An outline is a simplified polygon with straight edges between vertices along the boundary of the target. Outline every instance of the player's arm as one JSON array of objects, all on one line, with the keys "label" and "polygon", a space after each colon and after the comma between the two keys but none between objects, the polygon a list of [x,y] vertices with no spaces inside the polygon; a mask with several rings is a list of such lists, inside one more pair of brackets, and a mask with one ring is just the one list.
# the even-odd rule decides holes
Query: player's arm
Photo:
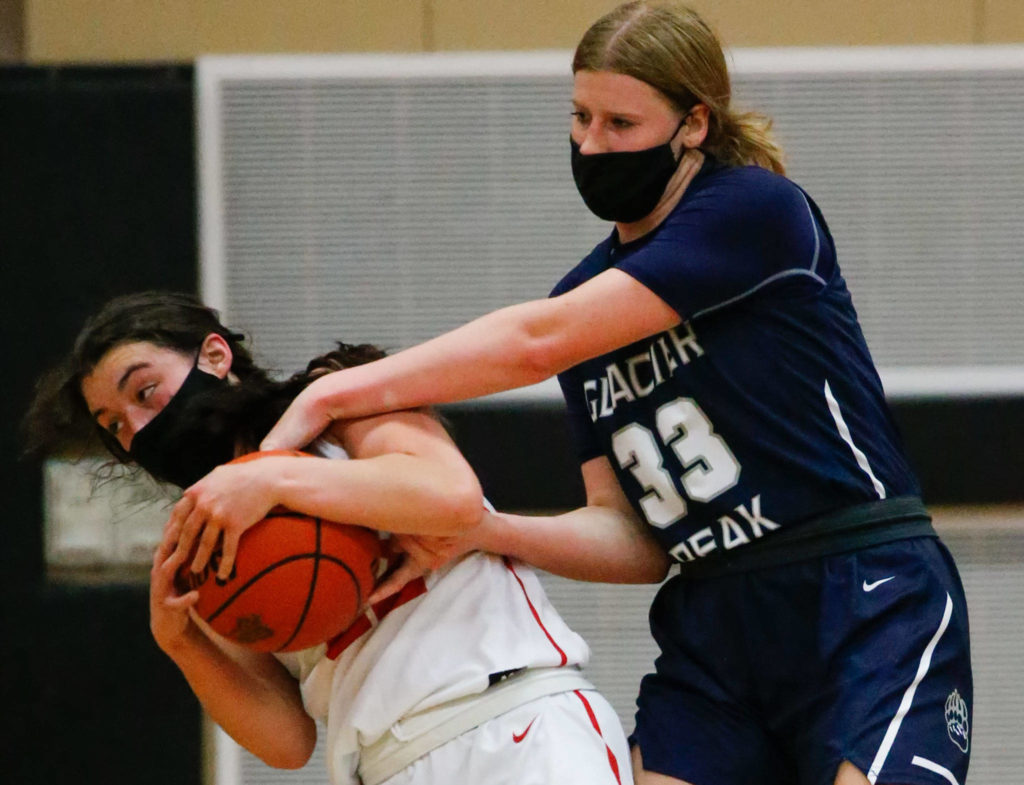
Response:
[{"label": "player's arm", "polygon": [[525,516],[499,513],[495,516],[502,526],[490,528],[493,544],[506,554],[517,557],[551,573],[579,580],[616,583],[654,583],[665,579],[671,560],[628,502],[606,457],[598,457],[585,462],[582,467],[587,503],[584,507],[552,517]]},{"label": "player's arm", "polygon": [[[433,416],[421,410],[383,414],[334,424],[331,432],[345,448],[350,460],[333,460],[321,458],[283,458],[278,469],[271,467],[275,503],[300,512],[395,533],[413,533],[443,536],[459,534],[478,524],[483,510],[483,496],[477,477],[441,424]],[[273,456],[261,460],[276,461]]]},{"label": "player's arm", "polygon": [[316,723],[305,711],[297,682],[272,655],[247,650],[226,641],[200,622],[190,610],[197,600],[196,591],[179,597],[173,585],[174,574],[183,561],[180,556],[172,555],[175,539],[167,537],[155,553],[151,574],[150,597],[150,615],[151,631],[158,645],[178,666],[205,710],[231,737],[269,765],[280,768],[299,768],[308,761],[316,741]]},{"label": "player's arm", "polygon": [[578,580],[615,583],[652,583],[664,580],[671,560],[629,505],[606,458],[600,457],[584,463],[582,469],[588,505],[564,514],[552,516],[527,516],[504,513],[485,513],[479,525],[464,535],[455,537],[398,537],[410,558],[389,578],[376,589],[370,600],[376,602],[398,591],[407,581],[468,551],[481,550],[511,556],[555,574]]},{"label": "player's arm", "polygon": [[537,383],[578,363],[677,325],[681,317],[652,291],[627,274],[612,268],[559,297],[527,302],[495,311],[441,336],[381,360],[326,375],[303,390],[263,442],[263,449],[294,447],[307,444],[333,421],[466,399]]},{"label": "player's arm", "polygon": [[257,460],[221,466],[187,490],[172,512],[169,526],[179,531],[179,552],[188,553],[197,535],[200,539],[192,569],[202,569],[218,542],[222,543],[221,578],[229,575],[241,534],[276,505],[318,517],[399,533],[450,535],[461,533],[479,522],[483,509],[482,493],[476,476],[438,421],[422,410],[386,414],[332,425],[333,434],[347,450],[351,460],[333,460],[315,457],[270,456]]},{"label": "player's arm", "polygon": [[564,514],[553,516],[529,516],[495,513],[480,528],[480,534],[470,533],[480,548],[515,557],[551,573],[578,580],[615,583],[649,583],[663,581],[670,563],[668,556],[630,506],[607,459],[601,456],[587,461],[582,467],[588,505]]}]

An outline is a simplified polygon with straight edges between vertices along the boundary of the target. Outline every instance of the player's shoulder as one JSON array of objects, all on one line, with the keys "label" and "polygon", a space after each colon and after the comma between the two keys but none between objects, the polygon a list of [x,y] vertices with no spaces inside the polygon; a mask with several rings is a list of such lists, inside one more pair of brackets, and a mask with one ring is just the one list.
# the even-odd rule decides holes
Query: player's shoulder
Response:
[{"label": "player's shoulder", "polygon": [[697,181],[693,194],[696,201],[713,200],[738,206],[784,207],[804,204],[805,200],[802,190],[791,180],[785,176],[759,166],[714,166]]},{"label": "player's shoulder", "polygon": [[806,230],[810,208],[808,200],[801,188],[784,176],[758,166],[729,167],[718,165],[702,171],[667,222],[669,226],[676,225],[679,231],[690,231],[694,224],[704,227],[707,231],[733,233],[742,226],[753,238],[765,232],[771,235]]}]

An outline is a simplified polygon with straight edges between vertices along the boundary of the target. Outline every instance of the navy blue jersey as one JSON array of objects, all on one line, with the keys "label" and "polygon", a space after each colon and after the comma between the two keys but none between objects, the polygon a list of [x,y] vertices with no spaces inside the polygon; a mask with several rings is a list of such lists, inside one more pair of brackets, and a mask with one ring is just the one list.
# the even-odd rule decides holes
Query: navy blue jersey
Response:
[{"label": "navy blue jersey", "polygon": [[790,180],[758,167],[726,168],[709,159],[662,225],[635,242],[620,244],[615,233],[600,244],[553,289],[554,297],[613,267],[631,275],[675,309],[683,320],[681,326],[578,365],[559,376],[582,461],[601,455],[608,456],[629,499],[671,555],[684,562],[738,548],[784,527],[847,506],[920,493],[906,460],[824,220],[814,202]]}]

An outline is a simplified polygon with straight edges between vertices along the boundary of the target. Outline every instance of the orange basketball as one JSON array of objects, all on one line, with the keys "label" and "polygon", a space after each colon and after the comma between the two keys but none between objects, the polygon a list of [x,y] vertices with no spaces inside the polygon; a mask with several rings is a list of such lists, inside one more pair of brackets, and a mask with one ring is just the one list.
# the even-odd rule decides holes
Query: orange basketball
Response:
[{"label": "orange basketball", "polygon": [[[363,527],[341,524],[276,508],[267,517],[244,532],[241,538],[231,578],[222,582],[216,576],[220,553],[216,552],[201,573],[191,573],[188,560],[177,573],[176,586],[181,593],[198,588],[197,612],[217,633],[255,650],[282,652],[303,649],[332,639],[348,628],[358,615],[374,585],[381,548],[377,533]],[[304,455],[289,450],[247,454],[234,463],[274,454]]]}]

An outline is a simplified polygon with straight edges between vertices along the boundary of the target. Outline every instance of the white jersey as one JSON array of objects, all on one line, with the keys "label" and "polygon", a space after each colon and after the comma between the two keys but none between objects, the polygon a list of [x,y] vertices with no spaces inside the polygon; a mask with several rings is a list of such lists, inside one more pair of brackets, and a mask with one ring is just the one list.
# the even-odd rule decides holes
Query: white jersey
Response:
[{"label": "white jersey", "polygon": [[[569,628],[551,604],[532,568],[509,558],[473,552],[410,584],[403,592],[377,605],[336,641],[297,652],[275,655],[300,682],[304,704],[311,716],[327,724],[327,765],[334,785],[354,782],[359,750],[374,743],[402,719],[466,696],[477,695],[507,675],[524,669],[585,665],[590,653],[585,641]],[[320,454],[338,455],[329,445]]]}]

